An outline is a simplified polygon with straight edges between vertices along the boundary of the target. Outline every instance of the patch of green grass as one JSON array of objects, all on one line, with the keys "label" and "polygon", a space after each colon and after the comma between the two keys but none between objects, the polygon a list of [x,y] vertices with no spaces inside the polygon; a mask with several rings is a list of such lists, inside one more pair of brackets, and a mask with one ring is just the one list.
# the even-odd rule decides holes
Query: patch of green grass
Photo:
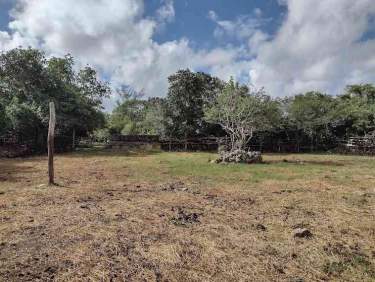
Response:
[{"label": "patch of green grass", "polygon": [[282,155],[264,154],[264,164],[220,164],[210,163],[210,161],[216,158],[218,154],[212,153],[196,152],[192,153],[180,152],[167,152],[153,151],[149,152],[105,153],[93,153],[96,157],[100,156],[111,159],[111,163],[117,167],[122,165],[131,171],[129,177],[139,181],[150,181],[159,182],[167,179],[184,178],[194,179],[207,184],[230,184],[234,183],[243,185],[261,183],[265,181],[278,181],[289,182],[295,180],[319,180],[323,178],[327,181],[339,185],[348,182],[347,177],[352,175],[357,171],[361,170],[361,173],[370,173],[375,166],[375,159],[371,158],[358,159],[358,157],[330,155]]}]

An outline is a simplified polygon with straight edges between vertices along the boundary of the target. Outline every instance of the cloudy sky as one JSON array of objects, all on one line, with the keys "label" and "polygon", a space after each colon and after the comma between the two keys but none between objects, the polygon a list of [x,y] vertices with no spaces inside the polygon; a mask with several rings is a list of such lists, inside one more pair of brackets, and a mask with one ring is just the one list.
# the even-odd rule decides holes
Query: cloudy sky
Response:
[{"label": "cloudy sky", "polygon": [[284,96],[310,90],[319,90],[338,95],[346,84],[354,83],[375,82],[375,0],[184,0],[0,0],[0,51],[20,46],[29,46],[41,48],[49,55],[61,56],[67,53],[72,54],[80,65],[90,64],[98,69],[103,79],[110,81],[113,86],[129,85],[138,90],[143,89],[146,96],[165,96],[168,87],[167,76],[182,68],[208,72],[225,80],[232,76],[244,83],[250,83],[258,87],[264,86],[271,96]]}]

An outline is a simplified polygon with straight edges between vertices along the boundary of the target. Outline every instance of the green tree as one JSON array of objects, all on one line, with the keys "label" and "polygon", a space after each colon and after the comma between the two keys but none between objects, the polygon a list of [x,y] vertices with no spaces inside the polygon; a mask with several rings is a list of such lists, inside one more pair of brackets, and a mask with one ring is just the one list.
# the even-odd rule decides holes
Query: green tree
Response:
[{"label": "green tree", "polygon": [[145,134],[157,135],[164,136],[165,134],[164,120],[165,104],[165,100],[161,98],[150,98],[147,102],[145,110],[145,114],[143,124],[143,126]]},{"label": "green tree", "polygon": [[375,86],[371,84],[352,84],[354,85],[350,85],[346,86],[344,96],[343,94],[341,98],[352,98],[356,97],[363,98],[365,99],[373,102],[375,99]]},{"label": "green tree", "polygon": [[109,126],[112,131],[119,134],[144,134],[143,122],[145,118],[145,111],[147,102],[141,98],[143,94],[126,87],[118,90],[118,95],[121,97],[122,101],[118,102],[110,117],[109,122]]},{"label": "green tree", "polygon": [[335,121],[335,126],[338,128],[337,133],[340,137],[347,137],[355,135],[364,135],[370,132],[375,130],[375,102],[368,101],[367,97],[359,96],[342,96],[337,98],[337,105],[335,109],[332,113],[332,115]]},{"label": "green tree", "polygon": [[41,51],[29,48],[27,49],[17,48],[0,54],[0,114],[2,126],[1,134],[10,134],[15,135],[22,140],[32,141],[35,149],[40,150],[45,148],[48,120],[48,104],[50,100],[55,102],[57,113],[57,126],[56,131],[58,135],[74,134],[77,129],[80,135],[84,135],[104,122],[104,117],[101,111],[101,100],[109,94],[109,86],[98,79],[95,70],[87,67],[78,73],[74,73],[74,60],[69,54],[63,58],[52,58],[47,60]]},{"label": "green tree", "polygon": [[209,125],[204,119],[204,108],[215,100],[217,95],[223,89],[223,83],[218,79],[203,73],[194,73],[187,69],[179,71],[168,78],[169,84],[169,88],[166,100],[165,111],[165,120],[166,134],[171,137],[182,138],[186,138],[205,134]]},{"label": "green tree", "polygon": [[335,107],[335,101],[332,96],[318,92],[307,92],[307,93],[294,96],[289,100],[288,111],[289,124],[293,126],[296,134],[297,143],[299,144],[305,134],[310,140],[310,149],[313,150],[316,143],[319,142],[325,142],[332,137],[331,127],[330,126],[332,122],[332,113]]},{"label": "green tree", "polygon": [[231,79],[227,84],[223,91],[217,96],[216,100],[212,106],[206,109],[206,120],[212,123],[219,124],[226,132],[230,139],[230,150],[245,150],[248,143],[253,137],[255,132],[272,128],[276,122],[280,119],[280,114],[277,102],[272,100],[269,96],[265,95],[263,90],[256,90],[250,91],[246,88],[240,86]]}]

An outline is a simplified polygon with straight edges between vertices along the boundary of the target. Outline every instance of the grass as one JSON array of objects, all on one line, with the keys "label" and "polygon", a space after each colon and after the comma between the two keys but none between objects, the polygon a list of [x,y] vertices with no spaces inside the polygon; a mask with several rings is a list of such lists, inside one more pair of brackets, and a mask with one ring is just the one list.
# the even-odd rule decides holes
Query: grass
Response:
[{"label": "grass", "polygon": [[[211,164],[216,154],[206,153],[173,153],[153,151],[136,152],[88,151],[58,155],[55,163],[57,187],[47,187],[46,157],[36,157],[21,159],[0,159],[0,281],[54,280],[59,281],[318,281],[375,281],[375,158],[355,156],[327,155],[264,155],[264,165]],[[307,228],[313,233],[312,238],[294,238],[291,233],[297,227]]]}]

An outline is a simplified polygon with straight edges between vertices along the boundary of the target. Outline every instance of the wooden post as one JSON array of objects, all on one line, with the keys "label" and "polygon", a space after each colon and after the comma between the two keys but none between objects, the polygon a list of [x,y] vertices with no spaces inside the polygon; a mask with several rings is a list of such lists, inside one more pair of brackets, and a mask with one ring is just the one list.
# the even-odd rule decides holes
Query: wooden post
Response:
[{"label": "wooden post", "polygon": [[55,111],[55,107],[54,102],[50,102],[49,105],[50,116],[49,121],[48,140],[47,139],[48,147],[48,167],[49,181],[49,185],[53,185],[55,184],[54,179],[54,133],[56,120]]}]

